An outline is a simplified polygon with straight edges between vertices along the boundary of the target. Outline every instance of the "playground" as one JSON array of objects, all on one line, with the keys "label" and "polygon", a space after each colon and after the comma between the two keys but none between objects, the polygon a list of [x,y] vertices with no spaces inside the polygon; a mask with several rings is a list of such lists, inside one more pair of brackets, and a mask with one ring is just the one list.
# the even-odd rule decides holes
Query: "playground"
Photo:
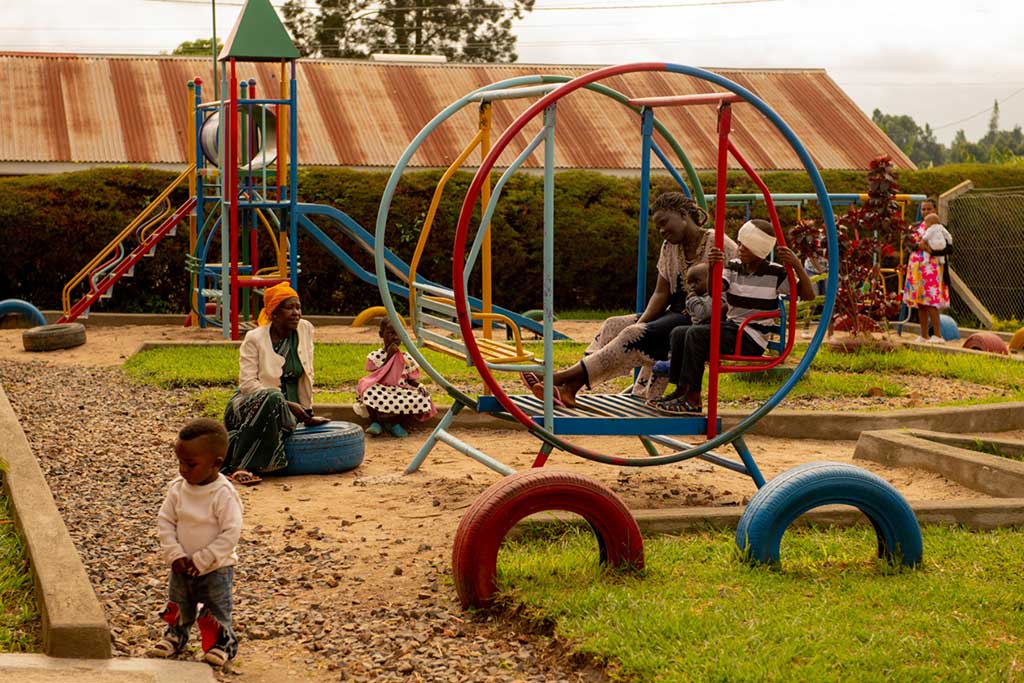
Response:
[{"label": "playground", "polygon": [[[696,592],[728,600],[735,584],[781,582],[786,598],[807,595],[816,582],[861,582],[924,584],[965,530],[936,532],[936,551],[924,545],[921,524],[959,525],[981,532],[1021,524],[1020,362],[994,332],[984,338],[1007,358],[962,349],[955,321],[917,339],[880,339],[866,309],[902,328],[912,314],[901,301],[911,206],[935,200],[897,192],[887,156],[872,160],[868,194],[830,194],[812,156],[781,116],[746,86],[694,66],[646,62],[606,67],[578,76],[520,76],[490,83],[452,100],[410,141],[385,184],[372,233],[335,206],[301,202],[298,190],[298,54],[268,1],[248,1],[220,56],[220,95],[198,76],[187,84],[188,168],[63,288],[58,325],[0,331],[0,380],[10,403],[2,425],[20,451],[8,482],[17,515],[26,515],[18,478],[36,475],[37,489],[49,487],[70,539],[64,550],[84,564],[83,605],[91,588],[99,602],[86,636],[55,642],[51,627],[59,599],[43,605],[45,649],[71,656],[143,657],[161,637],[166,566],[153,550],[153,518],[173,470],[172,444],[182,423],[202,413],[219,418],[240,373],[237,344],[247,330],[266,331],[271,362],[292,359],[291,381],[313,373],[276,320],[257,328],[256,312],[274,313],[267,288],[288,284],[301,291],[300,234],[380,295],[380,305],[360,311],[351,325],[317,320],[317,397],[296,405],[276,444],[295,466],[290,446],[306,443],[300,477],[268,467],[237,481],[246,513],[235,579],[233,625],[243,643],[239,659],[215,674],[252,681],[605,681],[616,677],[615,657],[631,675],[647,676],[621,650],[594,648],[580,631],[563,631],[552,598],[525,593],[551,576],[576,576],[582,590],[644,589],[644,570],[656,586],[667,547],[704,545],[704,558],[722,573],[699,578]],[[678,395],[663,402],[668,348],[639,357],[627,342],[602,340],[603,323],[556,320],[555,208],[557,112],[581,96],[636,117],[640,172],[636,234],[636,315],[618,320],[643,336],[666,319],[689,340],[708,334],[696,381],[673,377]],[[361,360],[379,344],[374,322],[385,315],[441,410],[406,438],[371,438],[353,409],[322,397],[350,393],[361,366],[324,368],[339,347]],[[188,308],[174,324],[105,326],[88,318],[178,228],[187,235]],[[529,208],[540,216],[530,262],[538,309],[519,312],[499,306],[491,243],[509,181],[529,160],[543,176],[543,193]],[[419,150],[448,119],[470,114],[478,130],[439,179],[429,207],[412,232],[401,233],[399,181]],[[474,153],[480,155],[454,224],[450,278],[430,271],[423,257],[442,203],[448,181]],[[687,154],[663,122],[684,110],[715,146],[715,188],[706,195]],[[813,192],[774,194],[751,162],[766,139],[778,144],[806,174]],[[694,263],[707,263],[707,323],[669,307]],[[160,382],[138,371],[146,346],[172,374],[204,367],[207,381]],[[650,176],[657,169],[672,179],[687,210],[656,209]],[[629,371],[601,376],[586,363],[621,342]],[[1024,637],[1019,607],[1001,605],[994,620],[1009,643]],[[349,429],[359,460],[336,470],[333,429]],[[778,210],[793,206],[810,252],[798,254]],[[760,191],[740,196],[726,193],[730,163]],[[503,540],[539,531],[542,541],[501,551],[514,562],[496,566]],[[30,547],[44,595],[57,584],[37,545]],[[820,531],[783,533],[806,523],[862,526],[853,532]],[[557,564],[566,554],[590,555],[596,574]],[[664,240],[651,293],[648,250],[655,233]],[[515,108],[515,119],[492,130],[492,106]],[[762,666],[784,675],[793,656],[782,651]],[[1016,672],[1001,643],[992,647],[1001,674]],[[808,254],[823,261],[813,282],[802,264]],[[295,333],[301,316],[295,291],[287,291]],[[286,388],[280,368],[266,390],[276,397]],[[799,212],[813,203],[821,225],[807,225]],[[684,94],[649,89],[666,82],[685,84]],[[29,303],[13,301],[14,312],[42,318]],[[189,348],[184,358],[156,355],[176,345]],[[594,531],[571,540],[580,517]],[[621,616],[606,616],[599,627],[614,632]],[[839,348],[852,338],[864,349],[848,355]],[[660,533],[683,533],[677,542],[653,540]],[[176,657],[177,638],[161,654]],[[773,636],[752,630],[751,643]],[[849,626],[869,633],[869,620]]]},{"label": "playground", "polygon": [[[450,549],[459,520],[477,496],[501,477],[442,443],[416,474],[402,475],[427,432],[417,430],[410,439],[368,439],[365,460],[358,469],[344,474],[273,479],[241,491],[247,514],[236,615],[247,648],[236,669],[245,681],[277,681],[283,675],[333,682],[343,670],[350,680],[401,680],[411,670],[436,680],[604,680],[603,674],[564,652],[566,643],[523,621],[470,614],[460,608],[451,586]],[[91,327],[88,345],[41,355],[15,348],[19,330],[1,330],[0,377],[34,450],[40,454],[48,481],[112,628],[116,656],[141,656],[158,631],[150,616],[162,603],[159,559],[149,551],[153,507],[160,498],[170,464],[168,445],[181,421],[194,410],[187,389],[169,390],[129,384],[119,367],[142,341],[222,342],[214,331],[154,326]],[[631,510],[740,510],[757,489],[748,478],[696,459],[656,468],[612,468],[556,454],[549,465],[588,476],[616,490]],[[929,471],[852,460],[856,442],[749,437],[766,479],[804,462],[819,460],[856,464],[892,483],[913,505],[983,501],[987,495]],[[536,439],[520,430],[455,427],[452,432],[498,455],[515,469],[528,469],[536,453]],[[376,329],[320,324],[317,336],[326,342],[373,343]],[[592,438],[609,452],[627,455],[635,448],[635,437]],[[592,335],[595,322],[566,322],[560,328],[580,340]],[[831,411],[859,407],[831,402]],[[468,673],[479,668],[489,673],[477,679]],[[1021,439],[1019,430],[1002,436]]]}]

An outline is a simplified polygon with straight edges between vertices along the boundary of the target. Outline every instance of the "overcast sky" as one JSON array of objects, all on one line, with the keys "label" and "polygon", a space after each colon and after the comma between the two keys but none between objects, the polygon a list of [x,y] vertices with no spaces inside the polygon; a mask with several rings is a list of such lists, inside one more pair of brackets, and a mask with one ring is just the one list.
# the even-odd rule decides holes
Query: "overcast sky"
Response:
[{"label": "overcast sky", "polygon": [[[536,0],[535,10],[515,26],[520,62],[542,63],[605,64],[655,59],[704,67],[824,68],[869,116],[876,107],[889,114],[909,114],[920,124],[931,123],[940,141],[948,143],[960,127],[972,141],[985,133],[993,101],[1000,100],[1000,128],[1009,129],[1024,122],[1024,1],[1020,0],[725,0],[702,2],[691,0]],[[119,54],[168,52],[180,42],[211,34],[211,0],[0,0],[0,49],[11,51],[51,51]],[[217,32],[222,38],[230,30],[243,0],[217,0]]]}]

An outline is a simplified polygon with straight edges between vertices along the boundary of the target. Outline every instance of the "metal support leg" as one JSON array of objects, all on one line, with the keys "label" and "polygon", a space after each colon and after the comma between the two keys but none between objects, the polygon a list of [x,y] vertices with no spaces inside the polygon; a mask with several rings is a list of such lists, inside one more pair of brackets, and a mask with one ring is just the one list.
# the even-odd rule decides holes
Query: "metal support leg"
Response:
[{"label": "metal support leg", "polygon": [[410,474],[418,470],[418,469],[429,453],[439,440],[439,434],[448,428],[457,414],[461,411],[464,406],[460,402],[455,402],[442,418],[417,453],[414,458],[407,467],[405,473]]},{"label": "metal support leg", "polygon": [[550,453],[552,452],[553,446],[549,443],[543,442],[535,460],[532,466],[534,468],[539,468],[544,466]]},{"label": "metal support leg", "polygon": [[752,455],[746,445],[742,436],[735,439],[732,443],[748,471],[758,489],[764,486],[765,480],[758,468]]},{"label": "metal support leg", "polygon": [[653,442],[649,438],[644,436],[639,437],[648,455],[652,457],[656,457],[660,455]]}]

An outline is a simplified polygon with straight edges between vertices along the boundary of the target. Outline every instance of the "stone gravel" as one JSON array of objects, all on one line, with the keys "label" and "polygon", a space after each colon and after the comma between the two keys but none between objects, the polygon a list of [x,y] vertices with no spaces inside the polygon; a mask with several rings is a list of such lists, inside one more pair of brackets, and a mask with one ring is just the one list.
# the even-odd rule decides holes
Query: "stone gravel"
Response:
[{"label": "stone gravel", "polygon": [[[305,530],[299,520],[271,534],[244,532],[236,568],[235,619],[241,643],[239,659],[232,671],[217,673],[223,680],[245,680],[245,652],[264,649],[327,680],[379,682],[402,681],[545,682],[606,681],[604,672],[568,655],[558,642],[511,618],[467,614],[459,608],[448,578],[449,566],[438,559],[395,568],[394,574],[417,580],[420,587],[409,595],[394,595],[390,586],[381,584],[374,598],[335,599],[330,605],[314,601],[325,587],[340,592],[365,580],[359,566],[314,530]],[[185,393],[129,384],[119,369],[57,366],[41,362],[0,361],[0,378],[46,476],[58,506],[112,627],[114,656],[141,656],[162,631],[157,614],[164,606],[167,571],[158,554],[155,519],[167,483],[176,474],[172,445],[178,427],[194,413]]]}]

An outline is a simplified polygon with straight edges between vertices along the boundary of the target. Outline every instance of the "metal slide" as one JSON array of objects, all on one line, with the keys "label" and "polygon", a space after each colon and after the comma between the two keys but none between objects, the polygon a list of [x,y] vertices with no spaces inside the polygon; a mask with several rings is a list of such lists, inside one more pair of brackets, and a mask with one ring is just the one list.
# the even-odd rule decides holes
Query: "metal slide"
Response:
[{"label": "metal slide", "polygon": [[[363,281],[373,286],[378,286],[377,276],[360,266],[354,259],[311,220],[310,216],[321,216],[326,218],[370,255],[374,255],[374,236],[363,228],[347,214],[331,206],[318,204],[298,203],[297,208],[299,226],[303,229],[350,271]],[[388,289],[394,294],[408,299],[409,265],[385,247],[386,269],[402,282],[388,281]],[[526,329],[543,335],[543,323],[533,320],[513,311],[492,305],[492,311],[507,317],[522,329]],[[481,310],[482,301],[475,297],[468,297],[472,310]],[[445,287],[417,275],[416,282],[441,288]],[[570,339],[561,333],[554,332],[554,339]]]}]

